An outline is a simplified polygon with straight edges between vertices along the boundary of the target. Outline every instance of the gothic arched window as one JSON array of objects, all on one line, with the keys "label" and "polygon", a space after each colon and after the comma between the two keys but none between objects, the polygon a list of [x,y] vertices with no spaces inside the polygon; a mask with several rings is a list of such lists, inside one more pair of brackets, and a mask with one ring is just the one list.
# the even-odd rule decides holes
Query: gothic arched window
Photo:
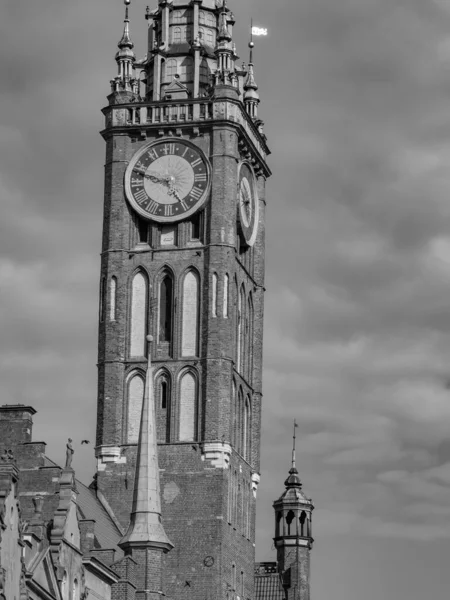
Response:
[{"label": "gothic arched window", "polygon": [[232,430],[231,434],[232,438],[232,444],[235,449],[237,449],[237,439],[238,431],[237,433],[238,421],[238,403],[236,389],[236,384],[233,379],[232,386]]},{"label": "gothic arched window", "polygon": [[168,273],[164,275],[164,276],[160,284],[159,297],[159,321],[158,340],[160,344],[164,342],[169,343],[172,341],[173,324],[173,280],[170,274]]},{"label": "gothic arched window", "polygon": [[145,356],[146,352],[147,316],[147,295],[148,285],[146,276],[140,271],[133,276],[131,291],[131,313],[130,336],[130,357],[136,357]]},{"label": "gothic arched window", "polygon": [[244,400],[243,395],[242,388],[240,388],[238,393],[237,412],[237,450],[239,454],[243,455],[243,412]]},{"label": "gothic arched window", "polygon": [[228,318],[229,297],[229,275],[225,273],[224,279],[223,300],[223,316],[224,318]]},{"label": "gothic arched window", "polygon": [[208,46],[213,47],[215,46],[215,37],[214,32],[212,29],[208,28],[206,30],[206,39],[205,41]]},{"label": "gothic arched window", "polygon": [[173,27],[172,39],[172,43],[175,44],[180,44],[182,40],[182,28],[180,27],[175,27],[174,29]]},{"label": "gothic arched window", "polygon": [[100,296],[99,315],[99,319],[101,323],[104,319],[105,309],[106,293],[105,295],[106,289],[106,278],[104,275],[101,279],[100,288]]},{"label": "gothic arched window", "polygon": [[292,523],[295,517],[294,513],[291,509],[287,514],[286,518],[287,530],[287,534],[288,536],[293,535],[295,535],[295,532],[293,526],[292,528]]},{"label": "gothic arched window", "polygon": [[138,443],[141,414],[144,392],[144,379],[140,374],[134,373],[129,377],[127,388],[127,431],[126,442],[130,444]]},{"label": "gothic arched window", "polygon": [[212,315],[213,317],[217,317],[217,309],[218,287],[218,277],[217,273],[213,273],[212,278]]},{"label": "gothic arched window", "polygon": [[182,375],[180,382],[179,411],[179,441],[195,441],[196,437],[197,406],[198,390],[197,377],[190,371]]},{"label": "gothic arched window", "polygon": [[245,376],[245,371],[244,367],[246,359],[246,349],[247,332],[248,334],[247,327],[248,327],[246,309],[246,298],[245,289],[243,285],[241,287],[239,300],[240,324],[240,340],[239,345],[240,349],[240,353],[239,370],[241,374]]},{"label": "gothic arched window", "polygon": [[165,82],[171,82],[174,77],[177,73],[177,60],[173,58],[166,60],[165,67]]},{"label": "gothic arched window", "polygon": [[162,372],[156,377],[155,398],[157,421],[157,436],[158,442],[166,443],[170,442],[171,401],[171,382],[169,374],[166,372]]},{"label": "gothic arched window", "polygon": [[115,321],[116,319],[116,298],[117,284],[117,280],[115,276],[114,275],[111,279],[110,286],[110,321]]},{"label": "gothic arched window", "polygon": [[247,305],[246,326],[246,372],[245,376],[250,384],[252,381],[252,373],[253,339],[253,307],[252,296],[253,295],[249,294]]},{"label": "gothic arched window", "polygon": [[192,271],[188,271],[185,276],[183,282],[182,326],[182,356],[198,356],[199,322],[199,279],[196,273]]},{"label": "gothic arched window", "polygon": [[305,511],[302,511],[299,519],[300,525],[300,535],[303,537],[307,535],[306,531],[305,530],[305,521],[307,520],[307,516]]},{"label": "gothic arched window", "polygon": [[251,437],[251,409],[250,398],[251,397],[247,396],[245,402],[243,418],[243,456],[249,463],[250,459]]}]

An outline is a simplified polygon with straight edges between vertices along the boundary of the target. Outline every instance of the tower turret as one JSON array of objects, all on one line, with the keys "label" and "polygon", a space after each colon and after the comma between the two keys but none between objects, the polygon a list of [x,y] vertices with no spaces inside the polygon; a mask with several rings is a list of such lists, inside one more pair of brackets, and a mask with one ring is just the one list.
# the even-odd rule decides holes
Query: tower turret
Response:
[{"label": "tower turret", "polygon": [[118,44],[119,49],[115,57],[118,67],[118,74],[111,82],[111,91],[114,96],[118,93],[123,92],[129,92],[125,96],[124,101],[129,101],[130,95],[137,96],[139,91],[138,86],[138,81],[135,76],[135,67],[136,57],[133,49],[135,44],[131,41],[129,25],[129,6],[132,0],[124,0],[125,8],[124,31],[121,39]]},{"label": "tower turret", "polygon": [[280,498],[274,502],[275,518],[275,532],[274,543],[277,550],[278,569],[282,577],[283,585],[286,591],[286,600],[310,600],[310,553],[313,543],[311,522],[312,512],[314,507],[311,499],[307,498],[302,489],[302,485],[295,462],[295,431],[296,425],[294,421],[294,429],[292,459],[292,465],[284,485],[286,489]]},{"label": "tower turret", "polygon": [[235,46],[232,41],[232,35],[229,29],[229,21],[234,22],[227,8],[226,1],[224,1],[223,8],[220,14],[217,38],[217,45],[215,50],[215,54],[217,59],[217,68],[215,76],[216,84],[222,83],[236,86],[237,82],[237,76],[235,70],[235,62],[237,58]]},{"label": "tower turret", "polygon": [[250,58],[248,66],[248,72],[246,81],[244,85],[244,102],[246,110],[249,115],[253,120],[257,120],[257,112],[260,99],[258,92],[258,87],[255,80],[254,73],[253,54],[254,42],[250,41],[249,45],[250,49]]}]

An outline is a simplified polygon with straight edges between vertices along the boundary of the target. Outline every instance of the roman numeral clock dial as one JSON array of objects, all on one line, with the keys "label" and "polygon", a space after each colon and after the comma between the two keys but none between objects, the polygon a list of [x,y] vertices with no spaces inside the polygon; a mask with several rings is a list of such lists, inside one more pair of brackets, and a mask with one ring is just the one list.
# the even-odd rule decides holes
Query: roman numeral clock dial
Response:
[{"label": "roman numeral clock dial", "polygon": [[259,205],[257,193],[256,179],[251,165],[246,162],[240,163],[238,182],[238,204],[239,226],[240,233],[243,240],[248,246],[253,246],[256,240],[258,228],[259,216]]},{"label": "roman numeral clock dial", "polygon": [[145,218],[160,222],[174,222],[185,218],[193,214],[204,204],[208,197],[210,189],[210,178],[211,170],[210,163],[201,150],[189,142],[182,140],[174,141],[172,137],[170,141],[162,140],[147,145],[140,149],[131,160],[125,172],[125,191],[127,199],[135,211]]}]

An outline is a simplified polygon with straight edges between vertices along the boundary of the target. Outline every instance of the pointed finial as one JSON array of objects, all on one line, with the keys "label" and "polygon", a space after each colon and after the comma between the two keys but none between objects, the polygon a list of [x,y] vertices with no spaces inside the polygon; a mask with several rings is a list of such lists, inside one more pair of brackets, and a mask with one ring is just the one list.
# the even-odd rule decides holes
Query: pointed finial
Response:
[{"label": "pointed finial", "polygon": [[295,419],[294,418],[293,437],[293,441],[292,460],[292,467],[295,468],[296,468],[295,460],[296,460],[295,452],[296,450],[296,429],[298,425],[297,424]]},{"label": "pointed finial", "polygon": [[227,17],[227,6],[225,1],[223,5],[223,10],[220,15],[220,19],[218,37],[218,41],[222,40],[231,41],[232,37],[230,33],[228,28]]},{"label": "pointed finial", "polygon": [[131,0],[124,0],[125,7],[124,30],[122,37],[117,46],[121,49],[127,48],[132,49],[134,46],[133,42],[131,41],[129,27],[129,5],[131,4]]}]

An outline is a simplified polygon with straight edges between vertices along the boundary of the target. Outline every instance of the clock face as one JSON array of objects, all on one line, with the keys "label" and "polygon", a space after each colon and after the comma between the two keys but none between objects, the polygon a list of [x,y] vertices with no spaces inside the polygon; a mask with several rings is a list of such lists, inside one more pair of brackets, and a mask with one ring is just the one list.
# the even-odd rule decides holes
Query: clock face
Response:
[{"label": "clock face", "polygon": [[239,172],[238,194],[239,216],[240,229],[243,238],[247,245],[252,246],[256,240],[259,217],[259,207],[256,186],[256,180],[252,168],[248,163],[245,162],[240,165]]},{"label": "clock face", "polygon": [[153,143],[142,148],[134,155],[127,168],[125,175],[125,190],[127,198],[134,209],[143,217],[160,222],[173,222],[186,218],[195,212],[203,205],[207,198],[210,190],[210,166],[209,162],[201,150],[189,142],[171,139]]}]

